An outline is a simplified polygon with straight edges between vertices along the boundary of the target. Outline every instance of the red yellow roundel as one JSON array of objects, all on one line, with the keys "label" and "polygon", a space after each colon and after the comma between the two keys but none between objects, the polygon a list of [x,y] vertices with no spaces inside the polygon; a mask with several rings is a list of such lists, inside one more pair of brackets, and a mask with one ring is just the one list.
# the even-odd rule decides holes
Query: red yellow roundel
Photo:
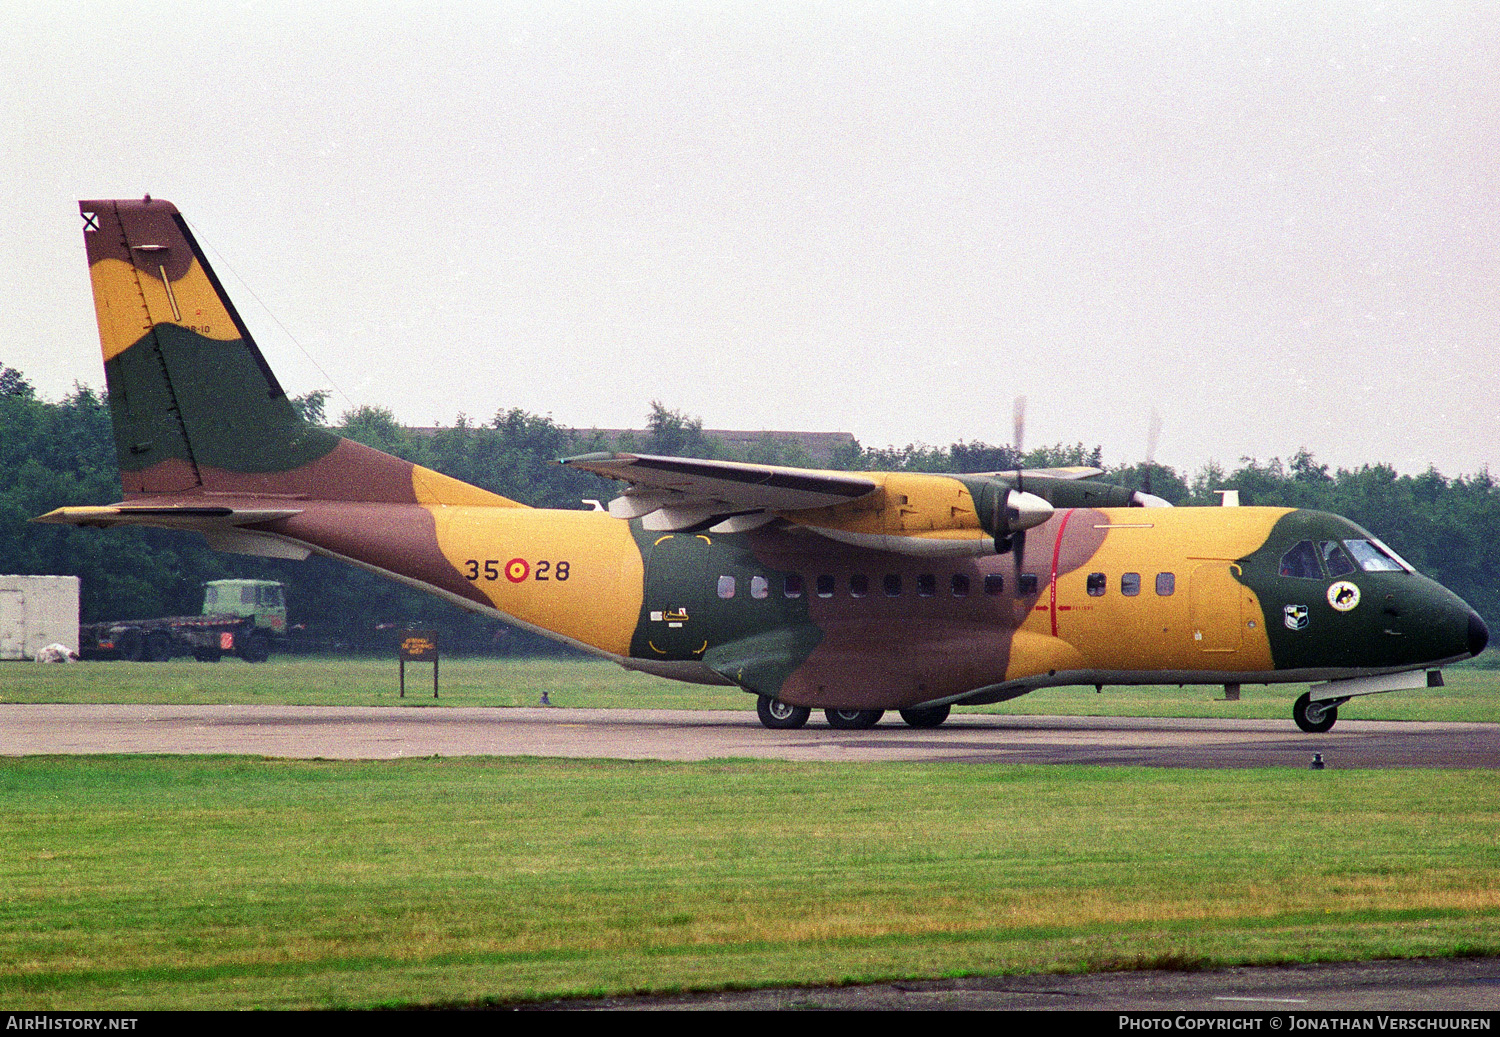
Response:
[{"label": "red yellow roundel", "polygon": [[524,582],[529,574],[529,565],[524,559],[516,558],[511,560],[506,564],[505,571],[507,579],[514,583]]}]

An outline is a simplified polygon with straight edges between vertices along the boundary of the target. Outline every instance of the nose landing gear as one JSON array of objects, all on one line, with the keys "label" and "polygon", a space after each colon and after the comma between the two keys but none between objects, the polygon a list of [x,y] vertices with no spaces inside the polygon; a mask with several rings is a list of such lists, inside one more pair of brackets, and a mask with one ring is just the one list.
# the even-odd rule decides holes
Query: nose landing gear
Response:
[{"label": "nose landing gear", "polygon": [[1295,702],[1293,708],[1293,719],[1301,730],[1308,733],[1321,733],[1329,731],[1336,723],[1338,706],[1348,700],[1344,698],[1313,701],[1309,693],[1304,693]]}]

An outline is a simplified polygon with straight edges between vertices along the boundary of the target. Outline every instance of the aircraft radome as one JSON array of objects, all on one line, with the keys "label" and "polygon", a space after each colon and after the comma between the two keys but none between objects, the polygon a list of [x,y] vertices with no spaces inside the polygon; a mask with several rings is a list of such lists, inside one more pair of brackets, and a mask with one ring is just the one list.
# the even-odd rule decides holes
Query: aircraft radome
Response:
[{"label": "aircraft radome", "polygon": [[1475,611],[1355,524],[1328,513],[1269,507],[1181,508],[1092,478],[1093,469],[943,475],[820,471],[619,453],[569,457],[561,462],[626,484],[605,511],[535,509],[352,442],[300,420],[173,204],[147,199],[80,202],[125,500],[112,506],[58,508],[37,521],[101,526],[148,525],[197,531],[219,550],[290,559],[319,553],[355,564],[648,673],[749,691],[767,727],[798,728],[819,707],[834,727],[867,728],[892,708],[915,728],[940,725],[954,704],[994,703],[1056,685],[1314,683],[1292,709],[1303,730],[1326,731],[1350,696],[1442,683],[1439,667],[1482,652],[1489,632]]}]

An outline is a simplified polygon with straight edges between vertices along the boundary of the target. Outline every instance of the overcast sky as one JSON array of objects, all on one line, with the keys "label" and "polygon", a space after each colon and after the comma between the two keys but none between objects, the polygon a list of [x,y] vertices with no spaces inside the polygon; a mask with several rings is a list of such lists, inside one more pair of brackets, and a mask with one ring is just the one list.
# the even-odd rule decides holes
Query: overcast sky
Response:
[{"label": "overcast sky", "polygon": [[1027,444],[1084,441],[1114,463],[1141,459],[1153,406],[1164,420],[1157,459],[1180,469],[1309,451],[1336,467],[1376,462],[1455,475],[1500,468],[1500,4],[1486,3],[633,3],[135,3],[10,4],[0,38],[0,182],[12,203],[1,226],[0,363],[20,369],[51,400],[103,378],[75,199],[156,195],[181,207],[288,392],[332,389],[331,412],[378,403],[409,424],[446,424],[518,406],[575,426],[641,426],[653,398],[720,428],[850,431],[866,445],[1010,440],[1013,397],[1028,397]]}]

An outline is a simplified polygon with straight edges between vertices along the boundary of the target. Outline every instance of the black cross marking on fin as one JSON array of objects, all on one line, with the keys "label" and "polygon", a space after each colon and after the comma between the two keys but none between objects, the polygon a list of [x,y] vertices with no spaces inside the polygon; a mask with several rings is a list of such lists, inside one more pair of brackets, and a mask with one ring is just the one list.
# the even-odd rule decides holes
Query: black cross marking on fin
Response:
[{"label": "black cross marking on fin", "polygon": [[97,214],[92,212],[86,212],[82,214],[85,222],[84,232],[93,232],[99,229]]}]

